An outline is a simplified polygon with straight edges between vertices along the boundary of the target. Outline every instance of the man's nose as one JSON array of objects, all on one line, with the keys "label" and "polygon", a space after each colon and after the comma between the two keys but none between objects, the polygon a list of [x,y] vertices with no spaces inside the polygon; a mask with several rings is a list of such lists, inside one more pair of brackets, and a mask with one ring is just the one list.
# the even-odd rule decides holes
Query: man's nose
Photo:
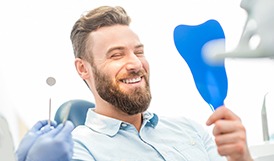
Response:
[{"label": "man's nose", "polygon": [[136,54],[132,53],[130,53],[127,58],[126,69],[130,71],[133,71],[138,72],[142,67],[142,63],[140,59]]}]

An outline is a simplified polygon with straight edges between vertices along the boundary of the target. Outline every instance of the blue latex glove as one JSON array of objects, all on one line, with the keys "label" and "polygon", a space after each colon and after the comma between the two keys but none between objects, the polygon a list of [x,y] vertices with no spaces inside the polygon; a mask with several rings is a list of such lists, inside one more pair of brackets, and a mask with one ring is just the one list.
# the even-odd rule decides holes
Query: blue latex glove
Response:
[{"label": "blue latex glove", "polygon": [[72,122],[67,120],[65,124],[60,124],[55,128],[39,137],[34,143],[30,149],[26,157],[26,161],[70,161],[72,157],[73,151],[73,142],[71,133],[74,128],[74,126]]},{"label": "blue latex glove", "polygon": [[[41,120],[43,121],[38,121],[25,135],[21,141],[16,151],[17,160],[20,161],[25,161],[27,154],[29,150],[34,143],[37,139],[38,138],[44,134],[50,131],[51,129],[52,128],[48,125],[48,121],[46,120]],[[51,122],[51,126],[56,127],[56,123],[55,122]]]}]

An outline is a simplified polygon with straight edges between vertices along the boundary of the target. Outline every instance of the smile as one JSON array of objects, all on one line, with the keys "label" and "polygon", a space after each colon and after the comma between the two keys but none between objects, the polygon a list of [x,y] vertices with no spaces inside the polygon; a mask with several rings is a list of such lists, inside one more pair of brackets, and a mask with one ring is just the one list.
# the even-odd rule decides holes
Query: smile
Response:
[{"label": "smile", "polygon": [[123,79],[122,82],[127,84],[131,84],[140,82],[142,78],[140,77],[136,77],[138,78],[127,79]]}]

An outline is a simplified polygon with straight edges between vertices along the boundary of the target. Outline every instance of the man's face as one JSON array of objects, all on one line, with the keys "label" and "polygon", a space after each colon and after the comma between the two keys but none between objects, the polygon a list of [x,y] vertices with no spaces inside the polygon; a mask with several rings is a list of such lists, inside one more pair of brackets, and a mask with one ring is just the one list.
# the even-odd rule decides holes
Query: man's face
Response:
[{"label": "man's face", "polygon": [[126,26],[117,25],[115,26],[101,28],[90,34],[93,45],[91,50],[94,58],[94,66],[93,71],[95,88],[101,98],[108,102],[120,110],[130,115],[136,114],[145,111],[148,107],[151,100],[151,96],[149,84],[149,65],[145,58],[143,46],[140,42],[138,37]]}]

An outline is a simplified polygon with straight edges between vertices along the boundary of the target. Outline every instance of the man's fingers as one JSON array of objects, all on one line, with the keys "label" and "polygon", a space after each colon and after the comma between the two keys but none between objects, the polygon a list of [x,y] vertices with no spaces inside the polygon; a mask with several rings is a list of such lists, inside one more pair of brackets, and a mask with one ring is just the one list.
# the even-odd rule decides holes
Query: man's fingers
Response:
[{"label": "man's fingers", "polygon": [[238,143],[229,144],[225,144],[221,146],[218,146],[218,153],[222,156],[228,156],[232,158],[234,158],[243,157],[243,156],[246,152],[246,148],[248,148],[244,145],[246,144],[244,144],[237,142]]},{"label": "man's fingers", "polygon": [[237,121],[223,120],[219,120],[215,122],[215,125],[213,129],[213,135],[216,135],[214,136],[221,134],[230,133],[238,131],[244,131],[245,133],[245,129],[244,126],[240,123],[242,122],[235,120]]},{"label": "man's fingers", "polygon": [[227,144],[233,144],[238,142],[242,142],[245,143],[246,137],[244,132],[240,131],[239,131],[235,133],[229,133],[215,136],[215,141],[217,146],[221,146]]},{"label": "man's fingers", "polygon": [[251,160],[246,142],[246,132],[245,128],[242,123],[240,118],[230,110],[224,106],[221,107],[217,108],[215,112],[210,116],[206,123],[208,126],[213,124],[215,125],[213,129],[213,134],[215,137],[215,141],[218,149],[218,153],[223,156],[225,156],[230,160]]},{"label": "man's fingers", "polygon": [[220,106],[222,107],[217,108],[215,112],[214,110],[214,112],[209,118],[206,123],[208,126],[214,123],[218,120],[224,119],[225,120],[239,120],[241,119],[237,116],[230,110],[224,106]]}]

